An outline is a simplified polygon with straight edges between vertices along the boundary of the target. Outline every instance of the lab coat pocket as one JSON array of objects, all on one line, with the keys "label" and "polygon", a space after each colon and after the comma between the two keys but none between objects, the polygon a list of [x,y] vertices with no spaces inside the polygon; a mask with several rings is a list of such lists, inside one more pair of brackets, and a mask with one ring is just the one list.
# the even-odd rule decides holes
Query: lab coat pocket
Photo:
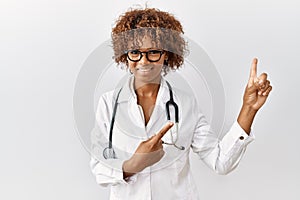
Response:
[{"label": "lab coat pocket", "polygon": [[188,199],[192,199],[191,197],[193,194],[192,189],[192,185],[190,181],[190,165],[189,163],[188,150],[185,154],[176,159],[175,161],[168,166],[153,174],[154,175],[153,180],[159,180],[160,184],[157,187],[157,195],[162,197],[166,197],[163,199],[170,199],[168,194],[172,194],[172,199],[178,199],[183,200]]}]

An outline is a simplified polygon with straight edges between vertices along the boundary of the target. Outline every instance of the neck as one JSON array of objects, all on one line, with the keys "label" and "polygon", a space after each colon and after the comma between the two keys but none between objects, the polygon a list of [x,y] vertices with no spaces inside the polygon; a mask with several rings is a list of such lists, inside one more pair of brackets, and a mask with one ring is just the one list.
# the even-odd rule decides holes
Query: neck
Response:
[{"label": "neck", "polygon": [[135,94],[136,92],[137,96],[144,97],[156,97],[158,93],[160,85],[160,82],[146,83],[141,83],[143,84],[136,82],[138,81],[134,81]]}]

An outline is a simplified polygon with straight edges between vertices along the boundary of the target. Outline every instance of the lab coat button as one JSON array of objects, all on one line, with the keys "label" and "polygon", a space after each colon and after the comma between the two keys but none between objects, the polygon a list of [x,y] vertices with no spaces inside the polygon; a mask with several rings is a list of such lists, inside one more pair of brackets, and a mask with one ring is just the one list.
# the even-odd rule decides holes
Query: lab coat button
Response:
[{"label": "lab coat button", "polygon": [[244,136],[240,136],[239,138],[240,140],[244,140]]}]

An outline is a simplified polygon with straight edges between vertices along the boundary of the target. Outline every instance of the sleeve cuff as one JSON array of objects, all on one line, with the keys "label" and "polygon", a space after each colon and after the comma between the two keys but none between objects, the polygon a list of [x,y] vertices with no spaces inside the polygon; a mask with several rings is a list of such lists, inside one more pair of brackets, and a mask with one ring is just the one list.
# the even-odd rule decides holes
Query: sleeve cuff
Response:
[{"label": "sleeve cuff", "polygon": [[136,182],[137,178],[137,174],[133,174],[135,175],[125,178],[125,182],[128,184],[132,184],[132,183]]},{"label": "sleeve cuff", "polygon": [[124,160],[118,160],[114,163],[115,165],[115,170],[113,170],[113,172],[112,176],[116,178],[116,180],[120,183],[127,184],[131,184],[135,182],[136,182],[137,176],[137,174],[135,174],[132,176],[128,177],[124,179],[123,172],[123,164]]},{"label": "sleeve cuff", "polygon": [[106,160],[107,162],[105,163],[101,161],[98,161],[93,158],[91,160],[91,166],[93,174],[96,176],[96,180],[98,184],[103,186],[123,184],[131,184],[135,182],[136,180],[136,175],[135,175],[124,180],[123,175],[122,164],[123,166],[123,160],[116,159]]},{"label": "sleeve cuff", "polygon": [[123,175],[123,170],[122,168],[124,160],[114,160],[115,163],[114,164],[115,169],[112,172],[112,177],[115,177],[118,182],[127,184],[128,183],[124,180]]},{"label": "sleeve cuff", "polygon": [[234,122],[228,133],[224,136],[221,142],[221,146],[225,153],[226,155],[232,149],[234,145],[245,146],[246,146],[255,139],[255,137],[251,129],[249,136],[245,131],[244,131],[238,123],[237,121],[235,122]]}]

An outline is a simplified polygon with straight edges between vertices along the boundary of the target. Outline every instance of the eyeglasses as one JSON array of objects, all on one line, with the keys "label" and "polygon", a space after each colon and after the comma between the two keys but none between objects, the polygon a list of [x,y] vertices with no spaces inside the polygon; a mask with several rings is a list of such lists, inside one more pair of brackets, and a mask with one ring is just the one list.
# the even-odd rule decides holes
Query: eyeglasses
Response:
[{"label": "eyeglasses", "polygon": [[143,53],[147,54],[146,55],[147,60],[151,62],[155,62],[159,61],[161,57],[164,52],[163,50],[151,50],[142,52],[138,50],[130,50],[126,52],[127,56],[130,61],[137,62],[141,60],[143,56]]}]

